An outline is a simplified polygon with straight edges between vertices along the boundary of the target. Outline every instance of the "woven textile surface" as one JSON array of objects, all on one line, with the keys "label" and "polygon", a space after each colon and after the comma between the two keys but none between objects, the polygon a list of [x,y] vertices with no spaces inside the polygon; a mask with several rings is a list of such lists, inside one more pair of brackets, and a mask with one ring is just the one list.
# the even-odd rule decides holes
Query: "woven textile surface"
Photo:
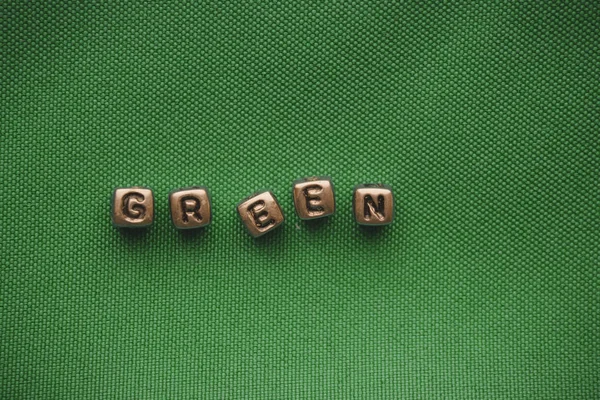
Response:
[{"label": "woven textile surface", "polygon": [[[0,398],[78,399],[249,398],[600,399],[600,1],[443,3],[415,1],[67,2],[8,1],[0,2]],[[145,185],[155,190],[156,220],[146,232],[123,233],[110,224],[110,198],[114,186]],[[167,196],[171,189],[206,184],[213,196],[213,224],[199,233],[177,233],[169,220]],[[331,175],[337,194],[337,214],[323,222],[304,223],[295,216],[291,194],[292,180],[309,175]],[[392,185],[397,203],[395,224],[378,230],[360,229],[352,219],[352,187],[369,181]],[[237,202],[258,189],[271,189],[279,199],[287,221],[281,229],[257,240],[250,239],[234,210]]]}]

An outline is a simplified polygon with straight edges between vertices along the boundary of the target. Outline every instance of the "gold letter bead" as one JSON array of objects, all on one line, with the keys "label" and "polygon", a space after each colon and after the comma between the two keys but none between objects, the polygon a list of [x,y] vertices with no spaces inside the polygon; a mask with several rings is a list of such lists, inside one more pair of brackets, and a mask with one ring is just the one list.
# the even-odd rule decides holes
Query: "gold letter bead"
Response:
[{"label": "gold letter bead", "polygon": [[114,225],[118,227],[133,228],[139,228],[146,227],[152,224],[154,217],[154,199],[152,190],[144,187],[132,187],[128,188],[115,188],[112,201],[112,220]]},{"label": "gold letter bead", "polygon": [[263,235],[273,230],[284,222],[284,217],[281,209],[273,193],[269,191],[257,193],[245,199],[237,206],[237,210],[248,232],[255,238]]},{"label": "gold letter bead", "polygon": [[332,183],[330,178],[326,177],[310,177],[304,179],[296,180],[293,185],[293,198],[296,212],[300,219],[304,220],[313,219],[324,217],[331,215],[335,212],[335,197]]},{"label": "gold letter bead", "polygon": [[353,205],[356,222],[361,225],[368,225],[375,226],[386,225],[392,223],[394,216],[394,198],[390,186],[379,184],[365,184],[354,187]]},{"label": "gold letter bead", "polygon": [[208,190],[204,187],[191,187],[172,191],[169,195],[169,201],[172,221],[175,227],[179,229],[191,229],[203,227],[211,223],[212,216],[210,196]]}]

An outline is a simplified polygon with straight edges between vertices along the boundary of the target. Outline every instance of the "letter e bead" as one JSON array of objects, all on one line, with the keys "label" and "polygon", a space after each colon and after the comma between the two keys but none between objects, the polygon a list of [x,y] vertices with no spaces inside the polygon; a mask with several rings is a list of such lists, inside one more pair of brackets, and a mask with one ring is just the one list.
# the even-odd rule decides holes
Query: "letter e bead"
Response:
[{"label": "letter e bead", "polygon": [[212,215],[210,194],[205,187],[191,187],[172,191],[169,195],[169,200],[171,216],[172,221],[175,227],[179,229],[191,229],[203,227],[211,223]]},{"label": "letter e bead", "polygon": [[112,220],[114,225],[118,227],[129,228],[140,228],[149,226],[153,223],[154,215],[154,199],[152,190],[144,187],[130,187],[128,188],[116,188],[113,193],[112,204]]},{"label": "letter e bead", "polygon": [[377,226],[390,224],[393,220],[394,216],[394,198],[390,186],[379,184],[365,184],[354,187],[353,206],[356,222],[361,225],[366,225]]},{"label": "letter e bead", "polygon": [[319,218],[329,216],[335,212],[335,197],[332,183],[330,178],[326,177],[310,177],[304,179],[296,180],[293,185],[293,198],[296,212],[300,219],[306,220]]},{"label": "letter e bead", "polygon": [[281,225],[284,221],[284,217],[281,209],[273,193],[269,191],[265,191],[251,195],[238,204],[237,209],[242,221],[250,235],[254,237],[258,237],[263,235]]}]

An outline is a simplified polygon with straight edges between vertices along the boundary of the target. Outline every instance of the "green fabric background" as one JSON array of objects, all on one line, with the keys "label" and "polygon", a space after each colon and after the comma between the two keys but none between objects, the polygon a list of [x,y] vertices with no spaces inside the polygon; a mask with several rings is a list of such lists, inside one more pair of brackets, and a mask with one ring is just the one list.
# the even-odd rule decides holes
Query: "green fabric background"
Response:
[{"label": "green fabric background", "polygon": [[[0,2],[0,228],[0,340],[0,397],[9,399],[176,398],[306,398],[589,399],[600,398],[600,9],[598,1],[451,4],[383,1],[169,2],[19,2]],[[111,189],[126,185],[148,185],[156,191],[156,223],[147,233],[125,234],[110,226]],[[168,217],[167,194],[173,188],[197,184],[208,185],[213,195],[214,223],[201,234],[175,232]],[[294,179],[312,174],[333,176],[339,211],[326,222],[310,224],[299,221],[292,210],[291,184]],[[392,184],[397,202],[395,224],[378,231],[359,229],[351,217],[352,186],[365,181]],[[255,242],[246,234],[233,208],[239,200],[261,187],[274,190],[288,219],[281,230]]]}]

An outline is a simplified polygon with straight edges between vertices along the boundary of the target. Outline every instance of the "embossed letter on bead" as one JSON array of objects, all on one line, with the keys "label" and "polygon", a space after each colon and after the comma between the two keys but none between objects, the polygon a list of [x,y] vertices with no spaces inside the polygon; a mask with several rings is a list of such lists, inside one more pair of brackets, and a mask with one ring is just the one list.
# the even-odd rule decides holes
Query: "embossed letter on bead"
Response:
[{"label": "embossed letter on bead", "polygon": [[281,209],[273,193],[268,191],[253,194],[253,195],[245,199],[237,206],[237,210],[248,232],[254,237],[259,237],[273,230],[284,222],[284,217]]},{"label": "embossed letter on bead", "polygon": [[175,227],[179,229],[191,229],[203,227],[211,223],[212,215],[210,196],[208,190],[204,187],[191,187],[172,191],[169,195],[169,201],[172,221]]},{"label": "embossed letter on bead", "polygon": [[376,226],[389,224],[393,221],[394,215],[394,198],[390,186],[379,184],[365,184],[354,187],[353,205],[355,218],[358,224]]},{"label": "embossed letter on bead", "polygon": [[300,219],[306,220],[319,218],[329,216],[335,212],[335,197],[332,183],[330,178],[326,177],[311,177],[295,181],[293,185],[293,198],[296,212]]},{"label": "embossed letter on bead", "polygon": [[154,199],[152,190],[144,187],[132,187],[128,188],[115,188],[112,200],[112,220],[114,225],[118,227],[133,228],[139,228],[146,227],[152,224],[154,217]]}]

